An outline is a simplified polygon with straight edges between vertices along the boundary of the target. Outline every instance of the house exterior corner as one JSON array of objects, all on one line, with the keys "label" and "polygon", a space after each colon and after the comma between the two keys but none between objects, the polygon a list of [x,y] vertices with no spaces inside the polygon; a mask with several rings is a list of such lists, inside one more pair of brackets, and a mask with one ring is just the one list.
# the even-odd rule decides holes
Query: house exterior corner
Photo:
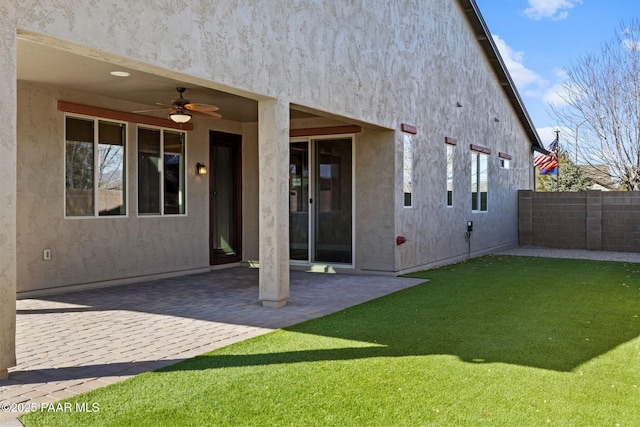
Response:
[{"label": "house exterior corner", "polygon": [[[178,8],[151,0],[140,0],[126,9],[108,1],[80,5],[71,1],[40,0],[11,3],[12,12],[1,17],[0,67],[8,91],[0,102],[6,111],[0,146],[3,177],[2,198],[9,201],[0,208],[1,235],[0,280],[0,372],[14,363],[15,292],[21,297],[95,286],[122,285],[152,278],[184,275],[232,265],[260,265],[256,294],[265,306],[282,306],[290,298],[289,267],[396,275],[477,256],[518,243],[518,190],[533,189],[530,146],[540,143],[494,46],[481,44],[478,32],[488,35],[473,0],[404,0],[364,5],[358,2],[206,1]],[[206,113],[193,112],[190,123],[181,126],[168,119],[178,88]],[[109,71],[126,70],[130,77],[112,77]]]}]

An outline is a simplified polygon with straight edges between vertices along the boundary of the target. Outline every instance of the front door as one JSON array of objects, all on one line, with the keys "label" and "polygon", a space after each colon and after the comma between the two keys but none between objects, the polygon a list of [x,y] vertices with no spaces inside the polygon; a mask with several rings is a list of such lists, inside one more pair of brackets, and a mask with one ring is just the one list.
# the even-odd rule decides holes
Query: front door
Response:
[{"label": "front door", "polygon": [[210,265],[242,261],[241,249],[242,240],[241,229],[241,190],[241,136],[232,134],[210,131],[210,173],[209,177],[210,199]]},{"label": "front door", "polygon": [[306,261],[312,263],[353,264],[352,234],[353,210],[353,191],[352,138],[341,138],[331,139],[314,139],[292,142],[290,148],[290,191],[289,195],[290,219],[290,259],[294,261]]}]

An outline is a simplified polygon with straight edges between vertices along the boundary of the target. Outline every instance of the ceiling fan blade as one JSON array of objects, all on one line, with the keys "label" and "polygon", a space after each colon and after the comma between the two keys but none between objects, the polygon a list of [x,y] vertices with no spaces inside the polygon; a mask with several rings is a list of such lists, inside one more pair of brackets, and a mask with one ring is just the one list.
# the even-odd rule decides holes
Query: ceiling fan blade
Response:
[{"label": "ceiling fan blade", "polygon": [[207,116],[211,118],[219,119],[223,117],[219,114],[215,112],[211,111],[204,111],[190,110],[191,112],[202,115]]},{"label": "ceiling fan blade", "polygon": [[170,107],[157,107],[159,108],[148,109],[132,111],[132,113],[141,113],[157,111],[165,110]]},{"label": "ceiling fan blade", "polygon": [[210,105],[208,104],[196,103],[189,103],[184,105],[184,108],[191,111],[202,112],[212,112],[217,111],[220,109],[216,106]]},{"label": "ceiling fan blade", "polygon": [[169,110],[168,115],[174,114],[178,112],[187,114],[194,113],[218,119],[222,117],[219,113],[215,113],[220,109],[216,106],[202,103],[192,103],[187,99],[182,96],[186,89],[182,87],[178,87],[177,90],[179,94],[179,98],[173,100],[171,105],[166,105],[156,101],[156,108],[133,111],[133,113],[140,113],[164,110]]}]

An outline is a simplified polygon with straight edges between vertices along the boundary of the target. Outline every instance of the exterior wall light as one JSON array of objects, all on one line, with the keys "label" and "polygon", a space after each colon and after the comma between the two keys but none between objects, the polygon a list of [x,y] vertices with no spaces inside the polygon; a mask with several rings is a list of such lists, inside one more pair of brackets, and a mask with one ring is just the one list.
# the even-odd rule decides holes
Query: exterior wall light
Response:
[{"label": "exterior wall light", "polygon": [[197,175],[206,175],[207,173],[207,169],[205,165],[200,163],[197,163],[196,166],[196,171]]}]

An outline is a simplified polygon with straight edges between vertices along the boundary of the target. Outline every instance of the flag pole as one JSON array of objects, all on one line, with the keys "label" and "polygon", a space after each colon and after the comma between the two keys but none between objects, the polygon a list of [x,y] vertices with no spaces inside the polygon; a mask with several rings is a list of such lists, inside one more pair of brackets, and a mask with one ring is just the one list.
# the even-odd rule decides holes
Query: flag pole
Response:
[{"label": "flag pole", "polygon": [[558,164],[557,169],[558,167],[556,178],[556,192],[560,191],[559,190],[560,169],[559,158],[559,136],[560,130],[555,130],[556,135],[557,145],[556,156],[558,156]]}]

